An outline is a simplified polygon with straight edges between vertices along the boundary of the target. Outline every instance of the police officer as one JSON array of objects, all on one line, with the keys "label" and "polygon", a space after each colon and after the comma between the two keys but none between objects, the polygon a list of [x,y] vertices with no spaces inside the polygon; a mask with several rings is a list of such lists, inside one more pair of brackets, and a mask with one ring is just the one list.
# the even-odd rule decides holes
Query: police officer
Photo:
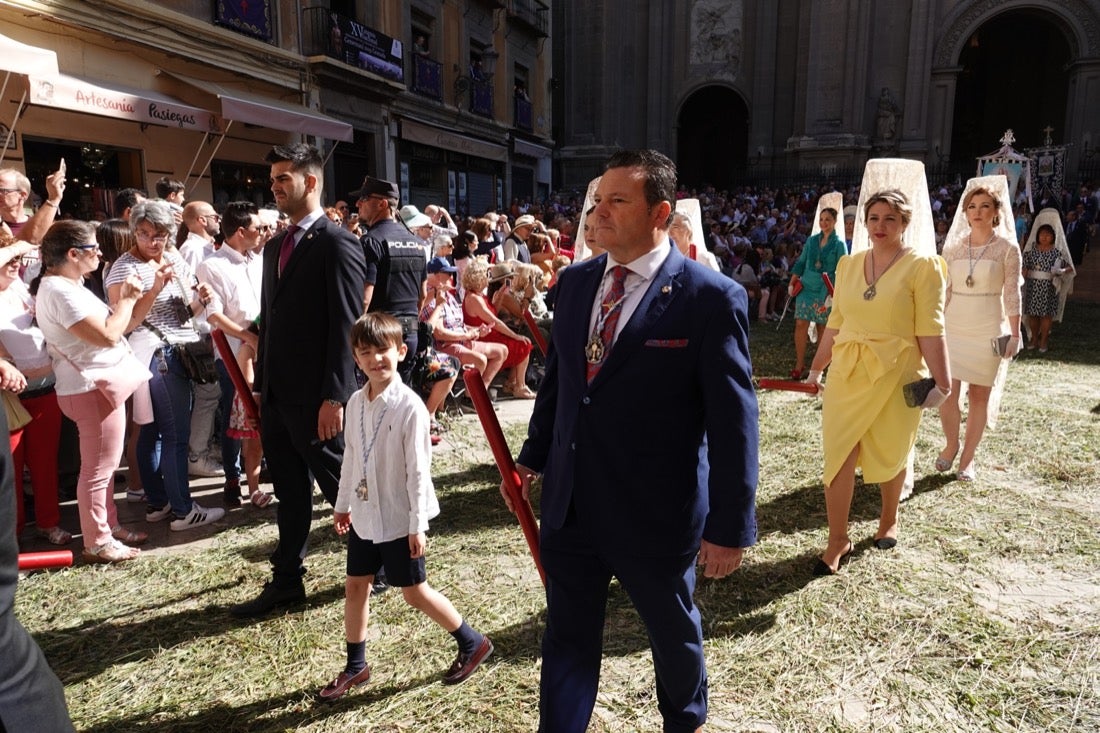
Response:
[{"label": "police officer", "polygon": [[395,218],[399,203],[399,191],[396,183],[367,176],[364,180],[361,189],[350,194],[356,197],[361,222],[365,222],[368,228],[361,240],[366,257],[367,271],[364,305],[365,312],[384,312],[394,316],[402,323],[407,352],[398,369],[404,383],[409,383],[418,347],[418,314],[426,299],[426,268],[428,244]]}]

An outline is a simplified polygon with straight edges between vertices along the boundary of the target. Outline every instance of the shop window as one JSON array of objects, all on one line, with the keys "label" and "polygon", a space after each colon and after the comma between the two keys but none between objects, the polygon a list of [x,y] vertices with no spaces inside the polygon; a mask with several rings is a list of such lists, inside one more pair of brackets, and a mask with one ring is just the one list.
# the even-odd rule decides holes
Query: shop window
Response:
[{"label": "shop window", "polygon": [[213,194],[212,204],[219,209],[229,202],[238,201],[249,201],[260,207],[274,202],[270,189],[270,166],[227,161],[215,160],[210,166],[211,183]]},{"label": "shop window", "polygon": [[60,207],[64,215],[86,220],[103,220],[113,215],[113,198],[120,188],[145,188],[142,151],[74,141],[40,140],[23,137],[25,153],[24,160],[26,174],[31,181],[33,193],[40,198],[46,194],[45,178],[57,170],[61,159],[66,160],[67,176],[66,190]]}]

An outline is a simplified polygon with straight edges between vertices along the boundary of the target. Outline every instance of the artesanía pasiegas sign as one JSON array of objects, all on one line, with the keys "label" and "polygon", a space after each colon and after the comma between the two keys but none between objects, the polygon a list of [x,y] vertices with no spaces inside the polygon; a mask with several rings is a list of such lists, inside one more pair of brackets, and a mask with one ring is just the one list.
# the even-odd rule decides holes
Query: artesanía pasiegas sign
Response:
[{"label": "artesan\u00eda pasiegas sign", "polygon": [[30,103],[150,124],[204,132],[218,130],[215,116],[208,111],[160,98],[103,87],[74,77],[60,75],[54,78],[30,78]]}]

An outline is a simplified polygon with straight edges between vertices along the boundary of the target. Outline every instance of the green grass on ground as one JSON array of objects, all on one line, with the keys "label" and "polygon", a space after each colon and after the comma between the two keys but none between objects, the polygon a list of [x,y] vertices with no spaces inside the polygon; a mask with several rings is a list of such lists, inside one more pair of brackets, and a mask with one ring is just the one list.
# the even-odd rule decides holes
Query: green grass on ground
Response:
[{"label": "green grass on ground", "polygon": [[[987,436],[979,452],[979,481],[964,485],[929,469],[941,443],[935,414],[925,414],[919,436],[917,493],[903,506],[900,544],[894,552],[878,552],[869,546],[879,507],[874,487],[858,488],[852,515],[856,552],[838,577],[814,580],[809,571],[827,536],[818,456],[820,409],[813,399],[789,393],[761,392],[760,538],[741,571],[723,581],[701,581],[696,595],[704,617],[713,731],[1079,731],[1100,729],[1100,425],[1100,307],[1071,305],[1045,359],[1026,351],[1011,368],[999,428]],[[374,680],[335,704],[319,704],[313,695],[343,666],[343,551],[331,528],[331,513],[318,502],[306,583],[310,598],[306,607],[247,624],[231,620],[224,608],[255,593],[265,577],[275,527],[255,517],[218,533],[213,548],[149,557],[118,567],[81,567],[32,575],[22,580],[16,610],[65,684],[72,717],[81,731],[471,731],[528,731],[536,729],[543,594],[520,532],[497,495],[497,477],[476,425],[462,420],[451,431],[455,448],[437,455],[433,473],[443,509],[429,536],[429,578],[471,622],[491,635],[498,651],[463,685],[448,688],[438,681],[454,655],[451,639],[392,592],[373,602],[368,652]],[[613,587],[607,621],[601,689],[591,731],[639,731],[660,729],[646,636],[626,597]],[[752,347],[758,376],[783,376],[793,365],[790,324],[755,323]],[[506,430],[514,448],[522,438],[522,425]]]}]

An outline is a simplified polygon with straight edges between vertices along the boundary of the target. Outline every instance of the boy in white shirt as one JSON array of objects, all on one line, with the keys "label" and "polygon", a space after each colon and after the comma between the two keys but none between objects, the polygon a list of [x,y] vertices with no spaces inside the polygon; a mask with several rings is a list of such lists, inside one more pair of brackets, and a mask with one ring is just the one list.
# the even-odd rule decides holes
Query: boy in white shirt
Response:
[{"label": "boy in white shirt", "polygon": [[365,655],[370,592],[375,575],[384,568],[390,586],[399,587],[407,603],[423,612],[455,638],[460,651],[442,680],[449,685],[464,681],[493,651],[491,639],[468,626],[448,599],[427,584],[424,551],[429,520],[440,513],[430,475],[430,417],[421,399],[401,381],[396,367],[406,353],[401,324],[394,317],[377,311],[362,316],[352,327],[351,340],[355,362],[368,379],[367,384],[351,396],[345,411],[345,448],[338,495],[333,514],[336,533],[348,536],[345,618],[347,661],[345,669],[318,694],[324,700],[336,700],[353,687],[368,682],[371,674]]}]

